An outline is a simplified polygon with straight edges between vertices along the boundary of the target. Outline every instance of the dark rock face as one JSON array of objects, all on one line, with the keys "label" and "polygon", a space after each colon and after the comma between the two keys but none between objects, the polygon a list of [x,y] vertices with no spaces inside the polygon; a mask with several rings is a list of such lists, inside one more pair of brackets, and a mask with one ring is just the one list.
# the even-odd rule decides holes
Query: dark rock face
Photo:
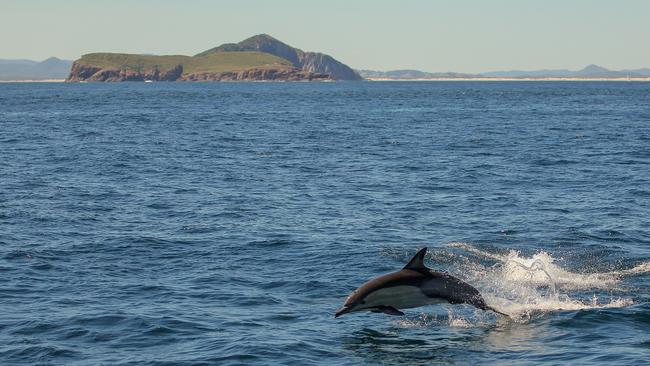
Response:
[{"label": "dark rock face", "polygon": [[74,63],[72,67],[70,75],[67,81],[72,82],[86,81],[95,82],[146,81],[144,80],[159,81],[332,81],[332,77],[328,74],[317,73],[294,68],[287,69],[285,68],[278,69],[268,68],[255,68],[237,71],[229,71],[216,73],[211,72],[184,74],[182,66],[178,65],[169,71],[163,72],[157,69],[139,71],[108,69]]},{"label": "dark rock face", "polygon": [[72,67],[67,82],[92,81],[104,82],[121,81],[143,81],[147,80],[158,81],[176,81],[181,77],[183,70],[182,66],[178,65],[168,71],[162,72],[158,69],[154,69],[138,71],[109,69],[103,69],[98,67],[79,64],[75,62]]},{"label": "dark rock face", "polygon": [[330,76],[326,74],[322,74],[307,72],[297,69],[259,69],[256,68],[238,71],[230,71],[218,73],[198,73],[183,75],[180,81],[325,81],[332,80]]},{"label": "dark rock face", "polygon": [[174,81],[179,79],[183,73],[183,69],[182,65],[178,65],[164,73],[159,74],[157,80],[162,81]]},{"label": "dark rock face", "polygon": [[71,68],[70,74],[67,81],[81,81],[86,80],[90,78],[102,70],[101,68],[97,67],[82,65],[75,62]]},{"label": "dark rock face", "polygon": [[355,71],[326,54],[310,52],[305,52],[300,61],[301,68],[306,71],[330,74],[334,80],[362,80],[361,76]]}]

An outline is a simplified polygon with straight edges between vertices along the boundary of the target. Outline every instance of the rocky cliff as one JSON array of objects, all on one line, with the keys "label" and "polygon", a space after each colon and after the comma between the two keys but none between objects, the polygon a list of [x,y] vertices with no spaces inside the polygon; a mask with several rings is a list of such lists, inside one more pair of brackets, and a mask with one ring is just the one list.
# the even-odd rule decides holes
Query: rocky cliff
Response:
[{"label": "rocky cliff", "polygon": [[178,81],[329,81],[333,80],[330,75],[326,74],[307,72],[295,68],[290,69],[250,69],[238,71],[231,71],[215,73],[195,73],[183,75]]},{"label": "rocky cliff", "polygon": [[349,67],[337,61],[330,56],[325,54],[312,52],[305,52],[300,59],[300,66],[302,70],[309,72],[322,73],[331,75],[335,80],[362,80],[362,77],[355,71]]},{"label": "rocky cliff", "polygon": [[121,70],[113,68],[102,68],[74,63],[68,81],[73,82],[85,81],[92,82],[150,81],[328,81],[332,80],[331,75],[305,71],[295,68],[254,68],[235,71],[183,73],[183,65],[178,65],[170,70],[162,71],[156,68],[136,71],[132,70]]},{"label": "rocky cliff", "polygon": [[162,71],[157,68],[138,70],[123,69],[108,67],[103,68],[91,65],[85,65],[75,61],[72,66],[70,74],[67,81],[72,82],[88,81],[95,82],[137,81],[143,81],[147,80],[156,81],[175,81],[179,79],[183,73],[183,69],[182,65],[177,65],[170,70]]}]

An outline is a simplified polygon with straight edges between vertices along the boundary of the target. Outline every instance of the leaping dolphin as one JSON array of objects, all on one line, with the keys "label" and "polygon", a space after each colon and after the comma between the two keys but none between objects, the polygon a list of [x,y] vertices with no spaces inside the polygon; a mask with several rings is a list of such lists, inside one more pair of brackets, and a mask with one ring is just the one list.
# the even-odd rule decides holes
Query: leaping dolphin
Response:
[{"label": "leaping dolphin", "polygon": [[365,311],[395,315],[405,315],[400,309],[412,308],[445,302],[453,304],[467,303],[483,310],[489,310],[502,315],[509,316],[487,305],[478,290],[452,275],[427,268],[424,264],[424,257],[428,248],[420,249],[402,270],[377,277],[367,282],[350,294],[341,308],[335,314],[335,318],[350,312]]}]

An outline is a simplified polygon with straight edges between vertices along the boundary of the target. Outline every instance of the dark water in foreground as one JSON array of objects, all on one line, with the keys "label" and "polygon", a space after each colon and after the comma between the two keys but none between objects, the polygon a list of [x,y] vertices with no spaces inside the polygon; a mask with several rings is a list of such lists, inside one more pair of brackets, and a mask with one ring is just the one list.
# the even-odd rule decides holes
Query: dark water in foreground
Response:
[{"label": "dark water in foreground", "polygon": [[[399,364],[642,364],[650,361],[650,83],[582,82],[443,82],[435,83],[221,84],[0,84],[0,365],[20,365]],[[351,290],[373,276],[400,268],[417,249],[429,245],[428,265],[455,274],[479,288],[491,305],[514,316],[507,320],[463,306],[439,306],[406,310],[406,317],[354,313],[334,320],[333,314]]]}]

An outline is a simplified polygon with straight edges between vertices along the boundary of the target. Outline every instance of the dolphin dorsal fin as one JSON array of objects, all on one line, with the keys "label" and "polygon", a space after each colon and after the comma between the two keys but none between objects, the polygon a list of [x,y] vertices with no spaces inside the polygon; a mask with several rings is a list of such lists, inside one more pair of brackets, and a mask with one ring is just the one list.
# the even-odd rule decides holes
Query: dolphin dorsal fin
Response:
[{"label": "dolphin dorsal fin", "polygon": [[408,263],[403,269],[407,269],[416,270],[426,269],[426,266],[424,264],[424,257],[427,251],[427,247],[423,247],[425,248],[420,249]]}]

